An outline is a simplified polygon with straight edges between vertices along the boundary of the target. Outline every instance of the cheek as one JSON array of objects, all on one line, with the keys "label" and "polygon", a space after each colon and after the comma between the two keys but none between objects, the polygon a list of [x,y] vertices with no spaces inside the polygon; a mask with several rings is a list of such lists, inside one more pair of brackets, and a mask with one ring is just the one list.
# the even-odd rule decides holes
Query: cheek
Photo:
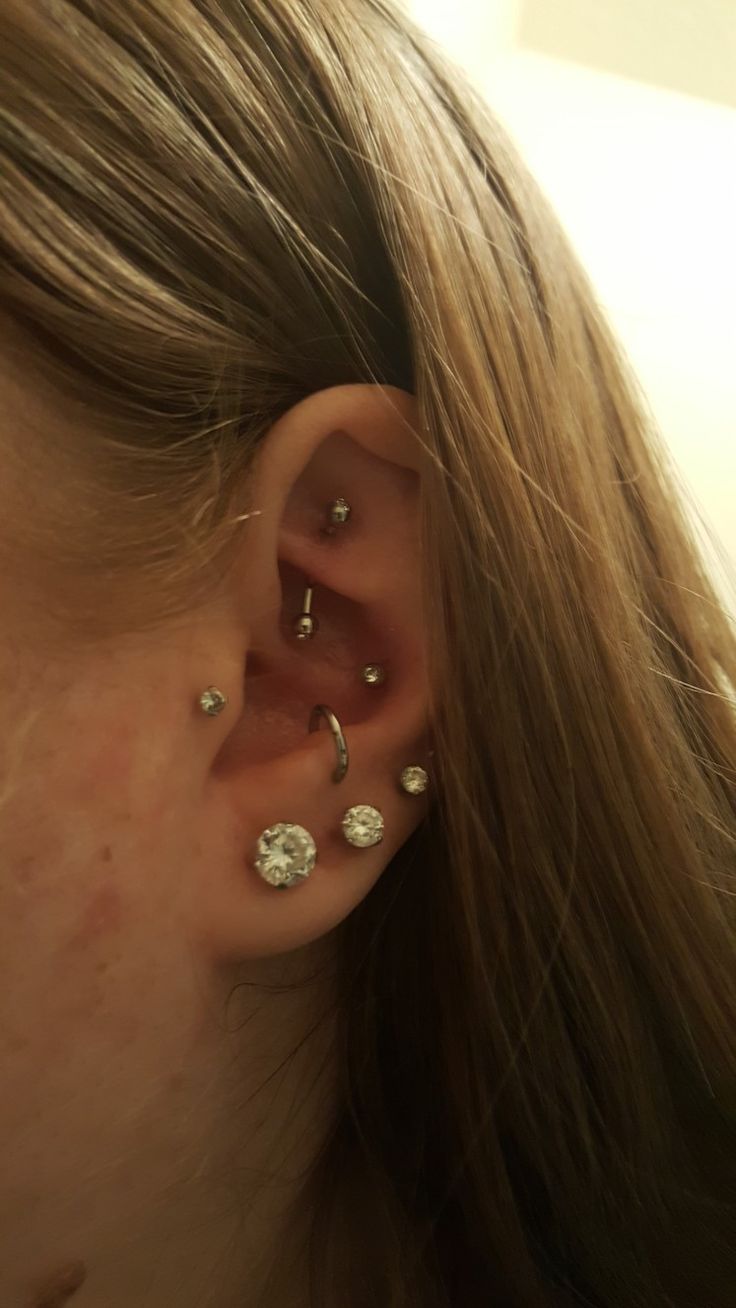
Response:
[{"label": "cheek", "polygon": [[[63,942],[62,948],[65,953],[75,955],[80,951],[86,951],[90,946],[99,942],[114,941],[121,933],[125,926],[126,916],[123,906],[122,894],[116,885],[103,883],[92,889],[87,900],[83,905],[77,919]],[[104,853],[101,856],[100,871],[104,876],[104,868],[110,864]],[[111,853],[110,846],[104,846],[105,850]]]}]

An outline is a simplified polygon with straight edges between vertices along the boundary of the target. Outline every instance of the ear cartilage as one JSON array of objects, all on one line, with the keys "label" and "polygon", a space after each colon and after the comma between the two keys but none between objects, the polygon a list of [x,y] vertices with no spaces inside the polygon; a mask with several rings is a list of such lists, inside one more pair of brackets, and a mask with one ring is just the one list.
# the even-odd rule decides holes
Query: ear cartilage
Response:
[{"label": "ear cartilage", "polygon": [[293,628],[297,639],[303,641],[312,639],[319,627],[318,621],[311,613],[314,586],[308,585],[305,591],[302,613],[294,620]]}]

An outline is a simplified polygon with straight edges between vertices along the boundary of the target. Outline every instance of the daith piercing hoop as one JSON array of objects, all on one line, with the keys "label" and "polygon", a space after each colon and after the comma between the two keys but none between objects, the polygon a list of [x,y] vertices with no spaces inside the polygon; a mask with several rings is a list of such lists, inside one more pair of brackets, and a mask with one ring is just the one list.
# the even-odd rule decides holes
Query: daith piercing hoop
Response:
[{"label": "daith piercing hoop", "polygon": [[310,716],[309,725],[309,733],[314,732],[319,728],[320,718],[324,717],[332,732],[336,748],[337,760],[336,766],[332,776],[333,782],[338,783],[343,780],[347,772],[349,764],[348,748],[343,731],[335,714],[328,706],[320,704],[315,706]]}]

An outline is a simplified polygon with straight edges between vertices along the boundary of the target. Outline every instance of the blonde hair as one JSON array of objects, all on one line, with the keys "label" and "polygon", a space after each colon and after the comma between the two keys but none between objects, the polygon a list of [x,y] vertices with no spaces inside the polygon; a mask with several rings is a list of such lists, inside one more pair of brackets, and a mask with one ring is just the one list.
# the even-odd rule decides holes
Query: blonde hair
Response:
[{"label": "blonde hair", "polygon": [[735,814],[734,635],[691,539],[645,405],[560,226],[487,106],[388,0],[5,0],[0,28],[0,308],[31,342],[46,378],[85,416],[54,454],[74,469],[76,494],[47,528],[26,524],[22,543],[82,580],[69,614],[81,639],[152,622],[192,603],[240,541],[249,460],[275,419],[307,393],[342,382],[375,381],[415,394],[429,459],[424,530],[437,801],[430,819],[342,928],[344,1110],[315,1175],[316,1245],[325,1246],[348,1159],[371,1192],[379,1299],[388,1308],[576,1304],[726,1308],[734,1289],[734,1142],[736,1063],[733,889]]}]

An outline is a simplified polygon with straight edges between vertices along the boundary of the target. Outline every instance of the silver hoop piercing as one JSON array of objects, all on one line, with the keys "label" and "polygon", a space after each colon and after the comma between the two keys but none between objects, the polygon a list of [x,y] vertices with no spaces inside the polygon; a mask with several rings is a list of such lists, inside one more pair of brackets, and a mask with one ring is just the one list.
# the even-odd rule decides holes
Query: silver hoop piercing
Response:
[{"label": "silver hoop piercing", "polygon": [[414,765],[404,768],[400,775],[399,783],[402,789],[407,793],[413,796],[419,795],[423,793],[427,790],[429,783],[429,779],[428,774],[425,769],[417,765]]},{"label": "silver hoop piercing", "polygon": [[342,820],[342,829],[346,840],[352,845],[359,848],[366,848],[376,845],[382,841],[384,832],[384,820],[380,810],[368,805],[359,805],[346,810]]},{"label": "silver hoop piercing", "polygon": [[385,683],[386,677],[386,672],[383,665],[375,663],[371,663],[364,666],[361,673],[362,680],[368,686],[379,686]]},{"label": "silver hoop piercing", "polygon": [[299,884],[309,876],[316,862],[317,853],[315,841],[309,832],[300,825],[288,823],[278,823],[263,831],[257,842],[257,856],[253,864],[260,876],[271,885],[280,889],[289,888]]},{"label": "silver hoop piercing", "polygon": [[331,779],[336,783],[342,782],[347,772],[349,764],[348,748],[343,731],[337,718],[333,711],[326,705],[316,705],[311,712],[309,723],[309,732],[312,733],[318,729],[321,716],[325,718],[332,732],[337,754],[337,763]]},{"label": "silver hoop piercing", "polygon": [[214,686],[210,686],[203,692],[199,698],[198,703],[201,709],[207,714],[213,716],[217,716],[224,708],[228,701],[227,696]]},{"label": "silver hoop piercing", "polygon": [[318,621],[311,613],[314,586],[308,585],[305,592],[302,612],[295,620],[293,625],[297,640],[311,640],[318,629]]}]

